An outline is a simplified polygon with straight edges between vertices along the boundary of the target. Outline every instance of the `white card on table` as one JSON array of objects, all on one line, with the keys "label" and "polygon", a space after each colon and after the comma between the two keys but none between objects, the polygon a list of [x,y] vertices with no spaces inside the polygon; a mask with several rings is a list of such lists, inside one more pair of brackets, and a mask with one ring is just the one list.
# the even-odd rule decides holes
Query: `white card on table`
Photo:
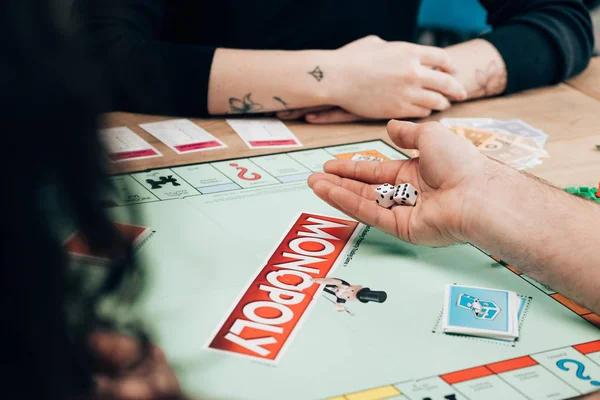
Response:
[{"label": "white card on table", "polygon": [[155,157],[160,157],[163,155],[151,145],[127,127],[118,127],[114,128],[103,129],[99,130],[101,138],[107,149],[109,159],[113,162],[117,162]]},{"label": "white card on table", "polygon": [[286,125],[278,119],[228,119],[227,122],[246,144],[251,149],[290,147],[300,147],[302,144]]},{"label": "white card on table", "polygon": [[153,123],[140,124],[139,126],[161,141],[178,154],[183,154],[191,152],[211,150],[228,147],[214,136],[191,121],[186,119],[177,119],[157,122]]}]

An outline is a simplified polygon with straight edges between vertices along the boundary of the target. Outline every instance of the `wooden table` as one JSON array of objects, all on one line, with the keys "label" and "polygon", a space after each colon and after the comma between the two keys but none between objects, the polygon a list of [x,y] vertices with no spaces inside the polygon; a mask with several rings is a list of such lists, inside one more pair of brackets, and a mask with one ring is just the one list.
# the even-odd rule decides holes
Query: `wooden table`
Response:
[{"label": "wooden table", "polygon": [[600,101],[600,57],[595,57],[590,62],[589,66],[584,72],[573,78],[567,81],[567,84],[582,92],[595,99]]},{"label": "wooden table", "polygon": [[[580,76],[564,84],[529,91],[509,96],[470,102],[456,105],[450,110],[432,116],[426,120],[435,120],[445,117],[486,117],[502,119],[521,119],[535,127],[543,130],[551,136],[545,147],[551,157],[543,160],[543,164],[528,171],[560,187],[573,186],[596,186],[600,180],[600,153],[595,146],[600,144],[600,60],[594,60],[588,69]],[[178,155],[138,126],[138,124],[169,119],[165,117],[119,113],[107,115],[106,127],[127,126],[162,152],[164,157],[121,163],[112,167],[114,172],[121,172],[246,156],[275,152],[250,150],[222,119],[194,119],[196,123],[219,138],[229,146],[225,149]],[[301,122],[289,122],[288,125],[301,141],[306,149],[323,146],[376,139],[388,140],[384,122],[327,125],[327,126],[311,125]]]}]

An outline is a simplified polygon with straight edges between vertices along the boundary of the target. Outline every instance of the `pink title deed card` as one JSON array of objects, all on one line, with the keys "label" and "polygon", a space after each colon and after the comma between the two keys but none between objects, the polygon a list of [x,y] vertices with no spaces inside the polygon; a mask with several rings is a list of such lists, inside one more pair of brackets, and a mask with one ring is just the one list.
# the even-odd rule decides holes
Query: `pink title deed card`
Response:
[{"label": "pink title deed card", "polygon": [[275,119],[228,119],[227,122],[246,144],[251,149],[269,148],[290,147],[299,147],[303,145],[288,127],[282,121]]},{"label": "pink title deed card", "polygon": [[199,151],[213,150],[227,147],[224,143],[208,132],[189,120],[185,119],[178,119],[151,123],[142,124],[139,126],[164,143],[178,154],[182,154]]},{"label": "pink title deed card", "polygon": [[155,157],[160,157],[163,155],[151,145],[127,127],[117,127],[100,130],[100,136],[106,147],[109,159],[113,162],[117,162]]}]

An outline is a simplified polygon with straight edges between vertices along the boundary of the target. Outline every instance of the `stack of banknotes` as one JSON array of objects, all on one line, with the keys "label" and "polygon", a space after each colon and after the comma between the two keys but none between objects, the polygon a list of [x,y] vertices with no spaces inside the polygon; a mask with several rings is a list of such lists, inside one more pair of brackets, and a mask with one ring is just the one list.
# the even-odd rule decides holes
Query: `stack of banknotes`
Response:
[{"label": "stack of banknotes", "polygon": [[535,128],[520,120],[513,120],[505,121],[486,118],[445,118],[440,121],[458,135],[470,140],[483,154],[500,161],[516,169],[520,170],[534,167],[542,163],[541,159],[549,155],[543,148],[549,135]]}]

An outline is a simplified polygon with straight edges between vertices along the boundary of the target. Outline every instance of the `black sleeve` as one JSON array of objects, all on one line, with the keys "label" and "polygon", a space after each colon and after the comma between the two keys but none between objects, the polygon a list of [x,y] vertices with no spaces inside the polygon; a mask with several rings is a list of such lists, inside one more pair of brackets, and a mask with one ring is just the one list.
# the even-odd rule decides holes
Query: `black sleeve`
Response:
[{"label": "black sleeve", "polygon": [[166,0],[124,0],[110,3],[119,5],[108,7],[105,2],[92,2],[100,5],[86,9],[85,26],[91,34],[95,51],[105,55],[108,61],[104,63],[106,74],[117,84],[117,92],[113,97],[113,108],[117,111],[123,111],[170,115],[203,116],[208,114],[207,109],[208,82],[215,48],[207,46],[181,45],[161,41],[158,35],[164,22]]},{"label": "black sleeve", "polygon": [[495,29],[482,37],[498,48],[506,64],[508,76],[506,94],[531,88],[557,83],[577,74],[586,68],[593,51],[594,42],[592,23],[587,9],[580,0],[479,0],[488,11],[488,23]]}]

